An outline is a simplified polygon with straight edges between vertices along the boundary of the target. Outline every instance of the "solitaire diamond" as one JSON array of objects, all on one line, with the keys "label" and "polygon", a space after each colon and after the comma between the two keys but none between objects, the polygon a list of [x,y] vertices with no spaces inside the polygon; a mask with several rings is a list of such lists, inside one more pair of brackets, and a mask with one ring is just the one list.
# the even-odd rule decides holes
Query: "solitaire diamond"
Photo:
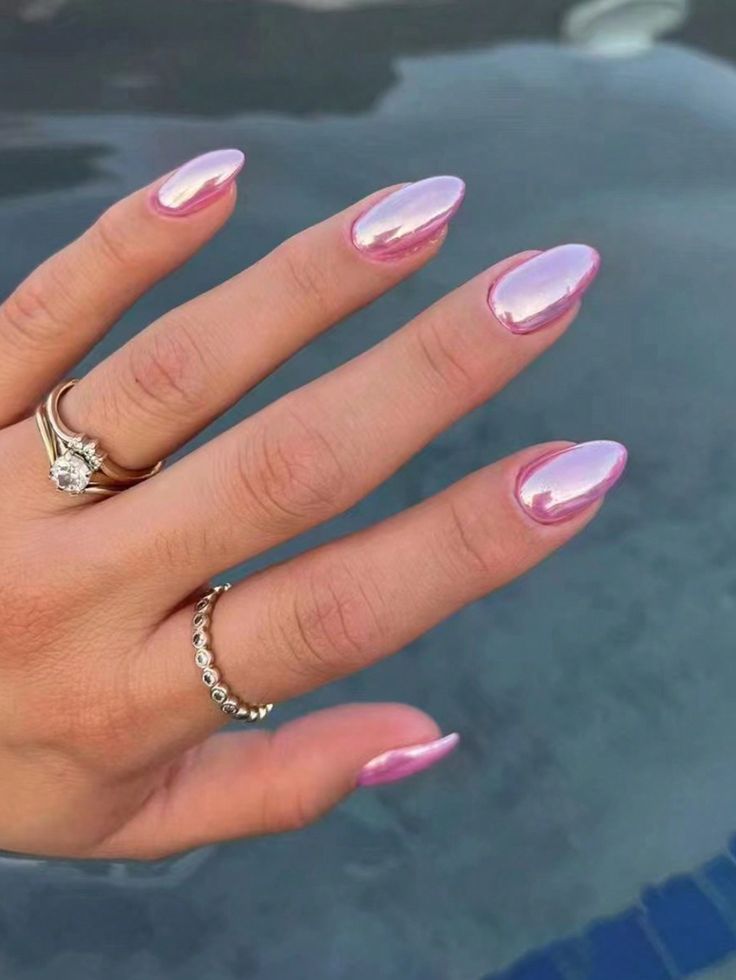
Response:
[{"label": "solitaire diamond", "polygon": [[56,459],[51,467],[49,475],[51,480],[58,489],[67,493],[76,494],[82,493],[88,486],[93,470],[86,459],[71,450],[67,451]]}]

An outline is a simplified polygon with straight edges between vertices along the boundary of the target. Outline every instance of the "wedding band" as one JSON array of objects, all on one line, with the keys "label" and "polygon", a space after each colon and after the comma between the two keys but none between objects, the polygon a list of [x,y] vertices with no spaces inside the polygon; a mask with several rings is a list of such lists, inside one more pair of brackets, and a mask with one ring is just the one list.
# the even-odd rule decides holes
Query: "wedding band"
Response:
[{"label": "wedding band", "polygon": [[273,710],[273,704],[254,704],[241,701],[232,693],[215,664],[214,655],[211,648],[210,628],[212,615],[215,604],[222,593],[230,589],[230,584],[225,584],[212,589],[195,604],[192,625],[192,642],[195,652],[195,664],[200,669],[202,682],[209,689],[211,698],[221,711],[233,719],[251,723],[262,720]]},{"label": "wedding band", "polygon": [[35,417],[50,463],[49,478],[58,490],[75,495],[84,493],[102,496],[110,496],[147,479],[159,472],[164,462],[158,462],[155,466],[141,470],[133,470],[117,464],[101,449],[98,440],[70,430],[64,424],[59,413],[59,403],[62,396],[72,387],[78,383],[76,379],[63,381],[53,389],[36,411]]}]

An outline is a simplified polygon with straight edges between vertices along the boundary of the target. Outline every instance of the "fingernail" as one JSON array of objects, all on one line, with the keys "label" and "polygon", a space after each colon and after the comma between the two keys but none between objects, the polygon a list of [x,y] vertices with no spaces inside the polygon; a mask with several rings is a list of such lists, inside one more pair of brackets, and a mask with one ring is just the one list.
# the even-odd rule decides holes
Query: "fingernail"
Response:
[{"label": "fingernail", "polygon": [[390,260],[405,256],[419,249],[435,238],[450,221],[462,203],[465,191],[465,183],[455,176],[436,176],[410,184],[388,195],[357,219],[352,228],[352,241],[357,249],[375,259]]},{"label": "fingernail", "polygon": [[566,244],[548,250],[528,259],[501,276],[490,289],[488,303],[496,318],[513,333],[524,334],[533,332],[555,321],[565,312],[574,306],[594,280],[600,266],[600,256],[593,247],[583,244]]},{"label": "fingernail", "polygon": [[457,733],[452,733],[431,742],[397,749],[383,753],[370,761],[362,768],[357,780],[358,786],[367,787],[398,781],[429,768],[448,756],[458,746],[460,738]]},{"label": "fingernail", "polygon": [[186,216],[202,209],[212,203],[226,192],[244,165],[245,155],[238,149],[221,149],[198,156],[184,164],[164,181],[155,192],[152,199],[153,205],[159,212],[169,216]]},{"label": "fingernail", "polygon": [[519,475],[516,490],[517,499],[526,513],[536,521],[545,524],[557,523],[571,518],[605,495],[621,477],[627,463],[627,449],[616,441],[592,441],[579,444],[542,457],[523,468]]}]

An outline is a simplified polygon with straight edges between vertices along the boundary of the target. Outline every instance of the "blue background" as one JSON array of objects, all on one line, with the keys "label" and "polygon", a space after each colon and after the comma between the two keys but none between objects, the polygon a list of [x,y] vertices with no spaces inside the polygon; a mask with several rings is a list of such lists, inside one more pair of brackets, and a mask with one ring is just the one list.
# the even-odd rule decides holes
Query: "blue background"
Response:
[{"label": "blue background", "polygon": [[725,849],[736,822],[736,781],[733,777],[736,595],[736,497],[734,271],[736,255],[736,19],[722,2],[695,3],[679,29],[637,54],[614,57],[568,44],[562,36],[564,2],[382,3],[328,10],[272,3],[177,0],[60,3],[0,2],[0,293],[92,221],[109,202],[199,152],[223,145],[241,146],[250,155],[236,215],[212,246],[138,305],[92,356],[98,359],[167,308],[235,273],[287,235],[383,185],[449,171],[467,179],[469,195],[441,255],[431,267],[294,358],[209,432],[217,432],[281,394],[365,349],[449,289],[510,252],[571,241],[588,241],[603,253],[603,271],[570,335],[498,397],[453,428],[356,509],[267,560],[373,522],[512,450],[548,439],[617,438],[628,444],[632,461],[626,478],[587,533],[530,575],[459,615],[388,662],[278,710],[280,718],[348,699],[398,698],[421,706],[464,739],[452,761],[411,783],[356,795],[322,823],[299,835],[233,844],[151,868],[0,860],[0,976],[20,980],[84,978],[469,980],[514,966],[513,980],[660,980],[716,964],[712,977],[736,978],[734,883],[730,857],[710,867],[720,890],[705,910],[693,874]]}]

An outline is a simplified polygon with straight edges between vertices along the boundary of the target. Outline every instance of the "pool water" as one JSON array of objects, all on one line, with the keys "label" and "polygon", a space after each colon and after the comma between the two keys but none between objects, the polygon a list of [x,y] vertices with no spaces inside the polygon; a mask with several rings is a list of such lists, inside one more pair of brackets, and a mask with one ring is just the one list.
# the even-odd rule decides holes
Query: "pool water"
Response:
[{"label": "pool water", "polygon": [[199,152],[230,144],[250,155],[236,216],[214,244],[135,307],[92,356],[96,360],[169,307],[237,272],[286,236],[381,186],[444,172],[463,176],[469,193],[441,255],[429,268],[295,357],[209,431],[210,435],[376,342],[434,299],[491,263],[518,250],[583,240],[602,251],[603,270],[569,336],[500,395],[447,433],[356,509],[275,556],[356,529],[421,499],[496,457],[546,439],[620,438],[631,449],[628,475],[585,534],[523,580],[473,606],[387,662],[278,710],[281,718],[349,699],[398,699],[422,706],[464,741],[447,764],[404,785],[357,794],[322,823],[298,835],[232,844],[152,867],[0,860],[0,977],[11,980],[276,978],[286,980],[471,980],[488,975],[521,980],[649,980],[694,975],[736,978],[736,918],[728,843],[736,826],[736,655],[736,455],[734,283],[736,240],[736,10],[722,2],[616,0],[573,6],[560,0],[295,4],[214,0],[105,1],[5,0],[0,11],[0,293],[89,223],[107,203]]}]

